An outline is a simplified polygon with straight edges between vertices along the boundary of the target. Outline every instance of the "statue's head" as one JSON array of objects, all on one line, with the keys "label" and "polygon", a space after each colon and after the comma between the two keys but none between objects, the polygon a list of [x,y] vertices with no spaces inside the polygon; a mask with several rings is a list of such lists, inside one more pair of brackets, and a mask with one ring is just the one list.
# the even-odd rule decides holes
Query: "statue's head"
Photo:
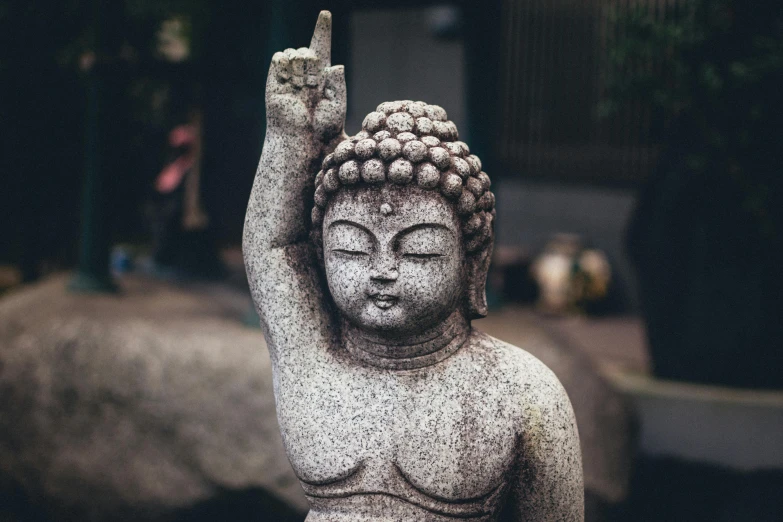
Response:
[{"label": "statue's head", "polygon": [[312,211],[312,237],[323,265],[333,301],[346,319],[363,330],[386,335],[423,333],[461,309],[468,319],[486,316],[485,285],[493,242],[494,199],[487,174],[481,170],[481,162],[458,137],[457,128],[442,108],[420,102],[403,101],[383,103],[365,118],[361,132],[339,144],[325,159],[315,181],[315,205]]}]

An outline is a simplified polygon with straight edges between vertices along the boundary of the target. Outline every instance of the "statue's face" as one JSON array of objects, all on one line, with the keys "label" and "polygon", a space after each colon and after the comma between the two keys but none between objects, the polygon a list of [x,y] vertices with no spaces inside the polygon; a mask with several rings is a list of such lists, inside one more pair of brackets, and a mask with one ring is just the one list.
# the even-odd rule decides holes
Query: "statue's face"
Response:
[{"label": "statue's face", "polygon": [[438,192],[424,190],[415,186],[385,186],[379,187],[364,186],[354,189],[343,188],[332,198],[323,222],[323,242],[325,269],[329,288],[335,303],[345,318],[362,330],[385,337],[405,337],[423,333],[445,320],[458,307],[463,293],[464,277],[460,222],[452,205]]}]

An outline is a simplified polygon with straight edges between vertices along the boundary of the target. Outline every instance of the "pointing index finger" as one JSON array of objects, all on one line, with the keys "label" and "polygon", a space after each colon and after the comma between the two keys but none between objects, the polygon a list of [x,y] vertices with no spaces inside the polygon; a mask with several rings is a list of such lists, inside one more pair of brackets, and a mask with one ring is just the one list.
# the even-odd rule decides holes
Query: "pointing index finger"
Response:
[{"label": "pointing index finger", "polygon": [[320,12],[310,44],[310,48],[320,60],[321,66],[326,67],[331,66],[331,41],[332,17],[329,11],[324,10]]}]

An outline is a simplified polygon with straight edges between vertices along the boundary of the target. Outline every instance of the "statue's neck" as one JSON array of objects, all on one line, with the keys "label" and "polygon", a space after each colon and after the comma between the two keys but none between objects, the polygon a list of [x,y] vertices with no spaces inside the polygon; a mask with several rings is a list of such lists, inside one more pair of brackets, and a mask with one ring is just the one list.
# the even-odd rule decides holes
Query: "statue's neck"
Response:
[{"label": "statue's neck", "polygon": [[435,364],[447,358],[460,348],[469,335],[470,325],[462,311],[456,311],[440,324],[424,333],[402,339],[397,338],[389,339],[369,334],[352,325],[347,321],[343,321],[342,330],[343,343],[352,355],[366,364],[382,368],[396,370],[421,368]]}]

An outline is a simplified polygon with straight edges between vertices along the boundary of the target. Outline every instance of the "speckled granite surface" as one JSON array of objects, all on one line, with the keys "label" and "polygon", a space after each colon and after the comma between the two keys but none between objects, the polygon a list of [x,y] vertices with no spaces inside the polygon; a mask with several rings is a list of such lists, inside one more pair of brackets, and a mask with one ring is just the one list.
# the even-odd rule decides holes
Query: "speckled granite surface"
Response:
[{"label": "speckled granite surface", "polygon": [[287,454],[311,504],[310,521],[498,520],[502,513],[514,520],[582,520],[584,508],[580,447],[574,415],[566,393],[553,373],[529,353],[472,329],[470,320],[487,315],[484,290],[493,237],[494,198],[488,178],[441,107],[416,101],[385,102],[365,119],[362,131],[350,139],[343,132],[346,103],[343,69],[330,63],[331,14],[322,11],[310,47],[275,54],[267,82],[267,136],[247,212],[243,246],[248,278],[272,359],[277,413]]}]

